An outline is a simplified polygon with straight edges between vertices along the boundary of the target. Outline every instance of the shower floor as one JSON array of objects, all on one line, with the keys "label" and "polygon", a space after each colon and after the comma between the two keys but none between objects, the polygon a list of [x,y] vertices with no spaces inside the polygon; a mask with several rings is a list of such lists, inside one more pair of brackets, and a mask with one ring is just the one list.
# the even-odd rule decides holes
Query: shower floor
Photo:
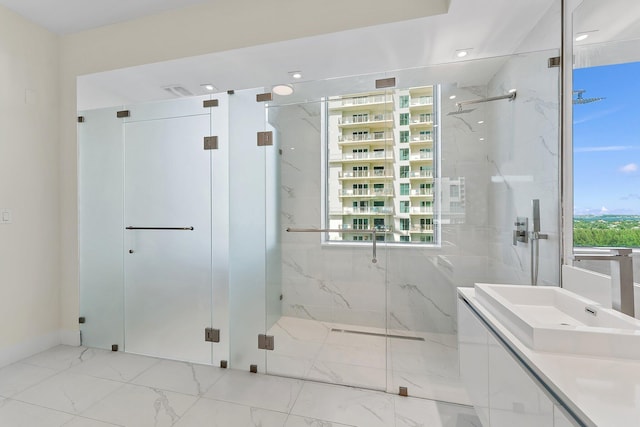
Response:
[{"label": "shower floor", "polygon": [[267,332],[275,338],[275,350],[267,352],[267,373],[278,375],[387,391],[398,394],[399,387],[407,387],[410,396],[419,397],[468,405],[470,401],[459,377],[457,337],[452,334],[418,333],[335,323],[282,316]]}]

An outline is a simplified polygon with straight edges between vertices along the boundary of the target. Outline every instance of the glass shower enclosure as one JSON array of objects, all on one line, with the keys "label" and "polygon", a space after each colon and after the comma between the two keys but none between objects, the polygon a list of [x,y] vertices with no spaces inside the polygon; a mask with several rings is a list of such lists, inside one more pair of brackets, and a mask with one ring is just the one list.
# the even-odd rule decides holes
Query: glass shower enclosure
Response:
[{"label": "glass shower enclosure", "polygon": [[[298,84],[290,97],[262,97],[269,89],[257,88],[221,94],[82,112],[85,121],[78,124],[80,155],[81,330],[84,345],[125,351],[277,375],[366,388],[464,404],[470,403],[459,377],[457,349],[456,288],[480,282],[528,284],[528,248],[512,244],[512,224],[517,216],[530,216],[530,199],[541,199],[541,225],[550,238],[540,244],[540,285],[554,285],[559,278],[558,70],[547,68],[548,58],[559,53],[555,50]],[[514,97],[488,102],[482,100],[511,93]],[[460,108],[461,101],[481,101]]]}]

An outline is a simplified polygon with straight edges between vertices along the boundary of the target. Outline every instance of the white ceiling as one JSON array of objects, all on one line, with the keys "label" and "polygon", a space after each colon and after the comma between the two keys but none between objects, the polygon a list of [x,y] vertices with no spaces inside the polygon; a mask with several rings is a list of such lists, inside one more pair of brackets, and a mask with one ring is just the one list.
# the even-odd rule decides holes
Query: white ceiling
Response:
[{"label": "white ceiling", "polygon": [[[78,108],[85,109],[142,102],[152,100],[167,99],[168,95],[161,87],[177,84],[198,95],[205,94],[200,84],[211,83],[221,91],[273,85],[279,83],[292,83],[287,72],[297,70],[303,71],[305,81],[316,81],[339,76],[350,76],[460,61],[454,55],[456,49],[473,48],[465,60],[510,55],[524,47],[528,51],[546,49],[559,46],[559,9],[551,8],[559,2],[552,0],[530,0],[523,2],[508,0],[452,0],[447,14],[253,47],[84,76],[78,79]],[[459,84],[472,85],[481,81],[485,84],[492,72],[486,67],[478,67],[485,72],[461,74]],[[541,36],[529,37],[535,27]],[[258,62],[260,67],[250,66]]]},{"label": "white ceiling", "polygon": [[57,34],[68,34],[102,26],[135,19],[173,9],[183,8],[192,5],[210,2],[213,0],[72,0],[0,0],[0,4],[39,25]]}]

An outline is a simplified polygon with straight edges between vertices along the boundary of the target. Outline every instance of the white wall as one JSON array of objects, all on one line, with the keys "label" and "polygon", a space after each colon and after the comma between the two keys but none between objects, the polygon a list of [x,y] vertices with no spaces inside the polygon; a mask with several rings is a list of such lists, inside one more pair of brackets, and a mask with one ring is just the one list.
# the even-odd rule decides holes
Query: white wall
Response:
[{"label": "white wall", "polygon": [[59,342],[59,257],[60,253],[58,171],[57,155],[58,151],[58,37],[30,23],[0,6],[0,209],[11,209],[13,216],[12,224],[0,224],[0,366],[55,344]]},{"label": "white wall", "polygon": [[62,239],[61,282],[62,327],[71,331],[77,330],[78,303],[77,226],[77,167],[76,144],[76,78],[80,75],[209,53],[355,28],[415,18],[429,14],[446,12],[449,1],[425,2],[416,0],[411,7],[399,8],[394,2],[378,3],[374,9],[367,0],[352,0],[348,2],[300,2],[293,0],[280,0],[278,4],[243,0],[231,2],[213,2],[61,37],[60,87],[61,95],[60,129],[61,145],[59,161],[60,174],[60,223]]}]

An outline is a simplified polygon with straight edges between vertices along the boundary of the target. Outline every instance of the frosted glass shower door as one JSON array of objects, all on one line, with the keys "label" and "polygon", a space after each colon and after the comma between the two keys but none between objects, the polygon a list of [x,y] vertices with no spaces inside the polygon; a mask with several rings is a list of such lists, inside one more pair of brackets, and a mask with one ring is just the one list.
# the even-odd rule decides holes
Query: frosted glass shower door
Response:
[{"label": "frosted glass shower door", "polygon": [[210,120],[207,114],[156,120],[144,120],[127,123],[125,127],[125,254],[125,347],[128,352],[203,363],[211,363],[211,343],[204,341],[204,330],[211,325],[211,180],[210,151],[203,150],[203,136],[209,134]]}]

